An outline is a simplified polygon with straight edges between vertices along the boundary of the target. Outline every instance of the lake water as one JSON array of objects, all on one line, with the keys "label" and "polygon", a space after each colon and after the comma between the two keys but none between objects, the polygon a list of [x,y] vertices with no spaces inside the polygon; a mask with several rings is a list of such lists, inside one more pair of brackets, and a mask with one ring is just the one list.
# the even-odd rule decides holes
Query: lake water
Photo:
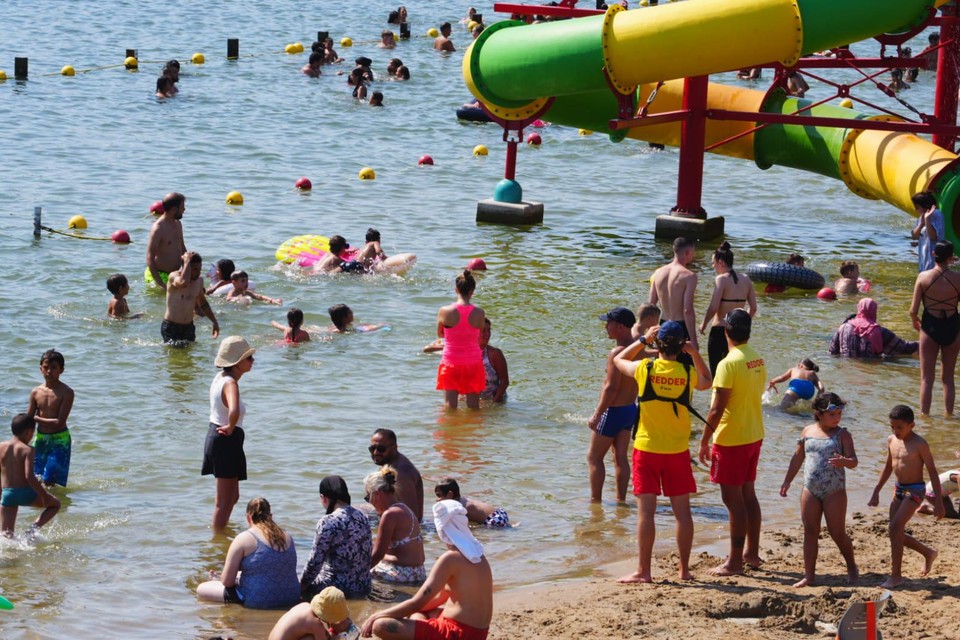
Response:
[{"label": "lake water", "polygon": [[[0,545],[0,591],[18,607],[0,615],[0,636],[7,638],[197,637],[224,633],[240,638],[264,638],[279,614],[197,603],[193,590],[211,569],[219,569],[248,499],[262,494],[271,501],[277,521],[294,535],[303,565],[321,509],[316,485],[325,474],[341,474],[359,501],[363,476],[375,469],[365,449],[373,429],[389,426],[426,479],[428,497],[437,478],[456,476],[466,494],[504,506],[521,526],[509,531],[480,531],[500,588],[590,575],[599,564],[635,554],[635,508],[587,502],[586,420],[595,406],[610,342],[597,315],[616,305],[635,307],[646,300],[648,274],[669,257],[669,245],[653,241],[654,218],[674,205],[678,155],[557,127],[542,129],[543,147],[519,149],[518,177],[527,197],[547,204],[543,226],[516,228],[475,224],[475,202],[489,196],[502,173],[504,145],[497,127],[458,124],[452,112],[469,97],[459,73],[467,32],[456,26],[453,39],[460,51],[449,57],[434,53],[426,29],[465,14],[466,7],[428,0],[409,5],[414,38],[388,53],[375,47],[391,3],[305,3],[34,2],[7,0],[0,64],[12,78],[14,56],[29,56],[31,79],[0,84],[1,221],[0,252],[3,376],[0,403],[4,420],[25,409],[43,351],[54,346],[66,355],[64,381],[77,391],[70,424],[75,444],[69,488],[56,491],[66,505],[35,546]],[[174,189],[186,194],[185,241],[209,262],[229,256],[268,294],[305,310],[308,325],[326,325],[328,306],[348,302],[361,322],[386,322],[392,330],[284,347],[269,321],[284,321],[284,309],[262,304],[244,307],[214,301],[224,335],[242,334],[259,348],[253,372],[243,378],[249,470],[228,536],[210,533],[214,481],[199,475],[216,343],[205,320],[198,322],[198,342],[189,349],[166,349],[158,336],[164,301],[141,284],[150,204]],[[855,259],[873,283],[882,323],[912,339],[907,313],[916,267],[908,236],[912,218],[886,205],[859,199],[839,182],[777,167],[763,173],[750,163],[711,156],[706,165],[704,207],[722,216],[739,265],[801,251],[811,267],[833,279],[842,259]],[[887,411],[896,402],[916,403],[919,372],[915,358],[880,364],[835,361],[826,354],[831,331],[854,309],[855,300],[823,303],[808,292],[761,298],[753,340],[772,377],[807,356],[820,363],[825,384],[851,402],[843,420],[854,434],[862,465],[848,474],[852,509],[863,508],[883,461]],[[453,279],[469,257],[487,260],[475,300],[494,322],[493,342],[507,354],[512,381],[508,403],[476,413],[444,411],[434,383],[437,358],[419,352],[434,337],[436,308],[453,300]],[[415,251],[420,262],[405,278],[304,278],[276,269],[273,253],[282,240],[301,233],[341,234],[357,244],[368,226],[380,228],[386,252]],[[334,66],[314,81],[297,73],[307,57],[279,54],[288,42],[310,43],[319,29],[355,40],[342,57],[370,56],[379,74],[394,54],[412,68],[411,82],[376,82],[385,95],[384,110],[356,104]],[[770,409],[758,483],[768,526],[798,525],[798,495],[784,501],[776,495],[798,432],[810,419]],[[700,492],[694,499],[699,544],[711,544],[726,536],[720,494],[697,468]],[[87,217],[91,237],[126,228],[135,242],[128,246],[31,233],[33,206],[43,206],[45,224],[62,229],[75,213]],[[108,322],[105,277],[118,270],[131,278],[130,308],[147,312],[143,320]],[[944,467],[958,446],[957,422],[934,419],[919,423]],[[184,62],[179,97],[162,103],[153,98],[154,78],[169,57]],[[80,69],[121,64],[126,48],[139,49],[140,72],[111,68],[60,78],[65,63]],[[713,282],[707,245],[694,265],[701,273],[697,315],[707,307]],[[931,111],[933,77],[924,73],[904,98]],[[672,517],[663,512],[661,550],[672,549]],[[227,37],[240,38],[241,60],[229,62],[224,56]],[[298,193],[292,185],[300,175],[313,179],[313,193]],[[245,194],[244,207],[223,204],[231,189]],[[372,183],[356,179],[364,165],[378,172]],[[426,556],[436,558],[441,544],[430,534]],[[207,65],[186,64],[194,51],[206,53]],[[470,155],[480,142],[492,149],[485,159]],[[418,168],[416,160],[429,152],[437,166]],[[878,46],[866,42],[854,50],[875,55]],[[35,517],[23,508],[18,531]],[[493,3],[475,5],[491,20]],[[708,394],[696,394],[695,405],[706,408]],[[657,576],[673,572],[660,562]]]}]

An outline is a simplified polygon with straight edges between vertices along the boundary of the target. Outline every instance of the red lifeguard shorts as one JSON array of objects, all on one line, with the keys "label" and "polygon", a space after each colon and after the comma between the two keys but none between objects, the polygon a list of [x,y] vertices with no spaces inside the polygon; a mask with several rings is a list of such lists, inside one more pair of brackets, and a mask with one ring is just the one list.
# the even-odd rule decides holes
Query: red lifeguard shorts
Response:
[{"label": "red lifeguard shorts", "polygon": [[479,629],[442,616],[426,621],[419,620],[415,621],[415,640],[486,640],[488,633],[488,629]]},{"label": "red lifeguard shorts", "polygon": [[763,440],[747,444],[734,446],[726,446],[714,444],[712,448],[710,476],[711,481],[718,484],[740,486],[756,480],[758,462]]},{"label": "red lifeguard shorts", "polygon": [[438,369],[436,389],[443,391],[456,391],[461,394],[478,394],[484,391],[486,387],[486,373],[481,360],[475,364],[459,365],[452,365],[441,362]]},{"label": "red lifeguard shorts", "polygon": [[647,494],[662,495],[668,497],[694,493],[698,492],[692,471],[690,454],[686,451],[672,454],[653,453],[634,449],[633,455],[632,474],[634,489],[634,495]]}]

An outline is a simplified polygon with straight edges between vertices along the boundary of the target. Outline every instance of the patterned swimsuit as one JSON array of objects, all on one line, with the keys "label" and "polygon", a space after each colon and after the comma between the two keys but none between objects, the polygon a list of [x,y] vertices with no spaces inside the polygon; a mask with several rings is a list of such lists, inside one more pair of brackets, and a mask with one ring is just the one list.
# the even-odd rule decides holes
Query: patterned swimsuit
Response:
[{"label": "patterned swimsuit", "polygon": [[835,467],[829,464],[828,460],[835,455],[843,455],[840,438],[845,429],[841,427],[832,436],[825,438],[802,437],[798,442],[803,444],[805,453],[804,470],[804,487],[822,502],[829,494],[845,489],[845,469],[841,467]]}]

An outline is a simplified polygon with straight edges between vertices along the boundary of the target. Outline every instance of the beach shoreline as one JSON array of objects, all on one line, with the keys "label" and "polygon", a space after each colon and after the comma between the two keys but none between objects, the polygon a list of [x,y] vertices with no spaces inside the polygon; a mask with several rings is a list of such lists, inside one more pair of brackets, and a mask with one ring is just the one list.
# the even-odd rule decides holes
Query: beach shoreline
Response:
[{"label": "beach shoreline", "polygon": [[[848,529],[853,539],[862,578],[857,586],[848,586],[842,558],[824,529],[821,534],[817,586],[796,589],[791,585],[802,577],[802,530],[800,525],[763,533],[760,543],[765,564],[743,576],[720,578],[706,574],[723,559],[701,546],[692,553],[691,564],[695,579],[685,584],[676,579],[676,553],[655,553],[653,585],[621,585],[615,578],[634,570],[635,557],[595,567],[595,577],[545,582],[495,592],[495,612],[490,631],[490,639],[566,637],[651,638],[736,637],[749,640],[775,640],[802,637],[835,637],[835,626],[852,601],[878,600],[885,591],[879,587],[890,565],[890,549],[885,514],[853,512],[848,519]],[[921,556],[907,550],[904,559],[904,574],[909,581],[894,592],[879,621],[885,639],[960,637],[960,622],[953,615],[960,588],[947,582],[960,568],[960,551],[950,544],[957,522],[918,516],[909,526],[915,536],[939,549],[940,555],[929,577],[920,578]]]}]

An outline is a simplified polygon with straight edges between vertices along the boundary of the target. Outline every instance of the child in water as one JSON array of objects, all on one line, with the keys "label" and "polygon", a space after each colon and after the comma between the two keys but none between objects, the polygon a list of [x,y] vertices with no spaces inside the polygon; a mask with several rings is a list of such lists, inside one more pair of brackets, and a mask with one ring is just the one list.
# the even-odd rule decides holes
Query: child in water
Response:
[{"label": "child in water", "polygon": [[382,249],[380,232],[374,228],[368,228],[365,235],[365,246],[355,255],[355,260],[363,265],[365,269],[369,269],[375,262],[384,260],[388,257]]},{"label": "child in water", "polygon": [[211,295],[220,289],[224,287],[232,286],[231,278],[236,268],[234,262],[229,259],[221,259],[216,262],[212,273],[208,273],[211,279],[211,285],[205,292],[206,295]]},{"label": "child in water", "polygon": [[[786,264],[804,268],[805,264],[805,257],[797,253],[792,253],[787,257]],[[764,290],[765,294],[781,293],[785,291],[787,287],[785,285],[775,284],[767,284]]]},{"label": "child in water", "polygon": [[821,393],[813,402],[815,422],[804,428],[780,489],[780,495],[786,498],[791,483],[802,466],[804,475],[800,509],[804,532],[804,577],[794,587],[814,586],[816,577],[816,568],[821,522],[825,517],[828,530],[846,562],[849,584],[857,584],[859,573],[854,557],[854,548],[845,528],[847,499],[845,487],[845,469],[857,467],[858,462],[852,437],[846,429],[839,426],[844,405],[840,397],[833,393]]},{"label": "child in water", "polygon": [[369,101],[369,105],[375,107],[383,107],[383,93],[379,91],[373,91]]},{"label": "child in water", "polygon": [[310,334],[302,328],[304,317],[302,310],[295,308],[291,308],[287,314],[288,327],[275,321],[271,321],[272,326],[276,328],[284,331],[284,341],[293,344],[310,341]]},{"label": "child in water", "polygon": [[435,486],[435,495],[438,500],[456,500],[465,507],[469,521],[492,528],[505,528],[510,526],[509,517],[505,510],[480,501],[462,497],[459,486],[456,480],[451,478],[446,478]]},{"label": "child in water", "polygon": [[116,319],[137,318],[143,315],[142,313],[131,315],[125,298],[129,291],[129,286],[127,278],[124,274],[116,273],[108,277],[106,283],[107,289],[113,296],[108,305],[108,315]]},{"label": "child in water", "polygon": [[789,409],[799,400],[810,400],[818,393],[824,393],[824,387],[817,374],[819,368],[811,359],[803,359],[796,366],[789,369],[783,374],[772,379],[767,388],[777,391],[776,384],[789,380],[788,389],[784,394],[779,407],[784,410]]},{"label": "child in water", "polygon": [[361,324],[355,327],[353,325],[354,319],[354,315],[351,309],[345,304],[337,304],[327,309],[334,326],[329,330],[334,332],[341,333],[358,332],[362,333],[375,331],[386,327],[386,324]]},{"label": "child in water", "polygon": [[51,348],[42,354],[40,362],[40,370],[45,383],[36,387],[30,393],[27,411],[27,415],[36,422],[38,428],[34,444],[35,450],[35,472],[48,487],[57,484],[65,487],[68,479],[71,453],[71,438],[67,423],[75,397],[74,391],[59,379],[65,368],[65,359],[61,353]]},{"label": "child in water", "polygon": [[244,271],[237,271],[232,274],[231,281],[233,288],[226,296],[227,300],[249,304],[251,300],[256,300],[278,305],[282,304],[282,299],[274,299],[252,291],[248,289],[249,281],[248,274]]},{"label": "child in water", "polygon": [[834,289],[838,295],[854,295],[858,293],[860,284],[859,279],[860,275],[859,266],[855,261],[844,261],[840,267],[840,277],[835,283]]},{"label": "child in water", "polygon": [[389,49],[394,49],[396,45],[395,37],[393,32],[389,30],[383,30],[381,34],[381,40],[379,44],[378,43],[378,48]]},{"label": "child in water", "polygon": [[13,436],[9,441],[0,443],[0,483],[2,483],[2,498],[0,498],[0,527],[5,538],[13,538],[19,506],[28,506],[44,509],[28,530],[27,539],[33,538],[38,530],[58,513],[61,506],[59,500],[45,489],[34,475],[34,449],[29,444],[34,436],[36,425],[35,420],[24,414],[18,414],[12,419],[11,428]]},{"label": "child in water", "polygon": [[889,534],[891,542],[891,575],[879,586],[891,590],[906,581],[902,576],[902,561],[905,547],[918,552],[924,557],[924,566],[920,575],[925,577],[929,574],[938,555],[938,551],[923,544],[905,531],[906,525],[924,501],[926,486],[923,481],[923,469],[927,469],[934,495],[933,505],[934,515],[938,519],[944,516],[940,482],[928,443],[918,434],[913,431],[915,425],[913,409],[905,405],[896,405],[890,412],[889,421],[892,432],[887,441],[888,454],[885,465],[868,505],[872,507],[878,506],[880,491],[892,473],[896,476],[894,496],[889,508]]}]

